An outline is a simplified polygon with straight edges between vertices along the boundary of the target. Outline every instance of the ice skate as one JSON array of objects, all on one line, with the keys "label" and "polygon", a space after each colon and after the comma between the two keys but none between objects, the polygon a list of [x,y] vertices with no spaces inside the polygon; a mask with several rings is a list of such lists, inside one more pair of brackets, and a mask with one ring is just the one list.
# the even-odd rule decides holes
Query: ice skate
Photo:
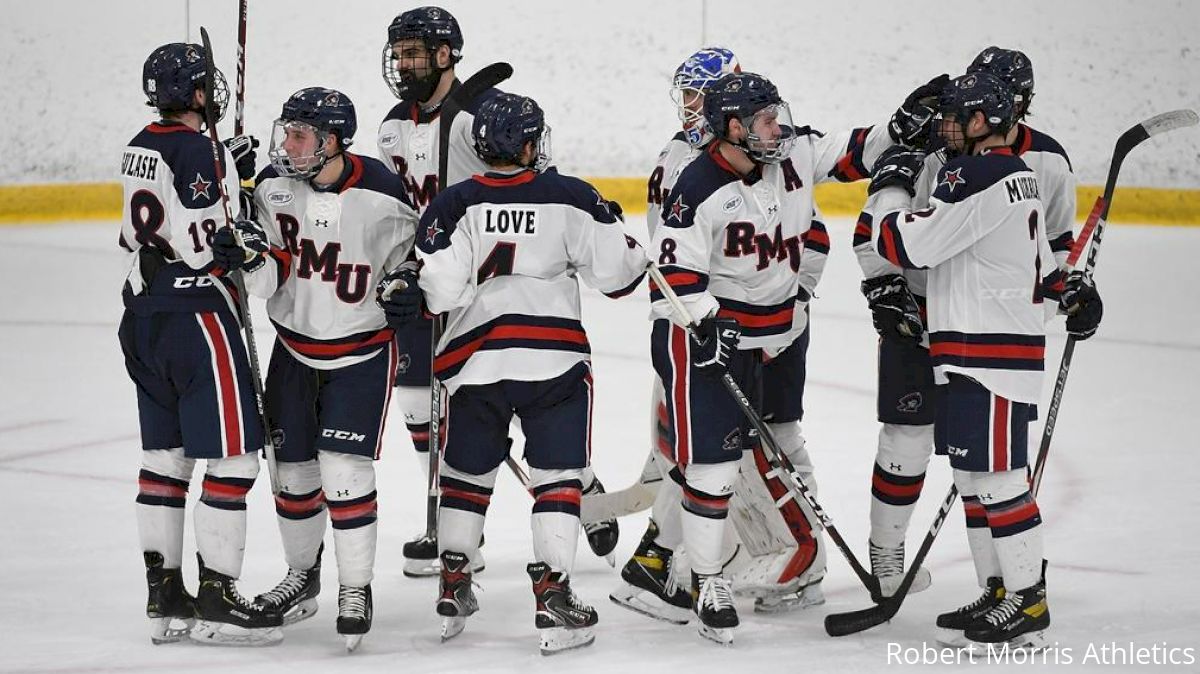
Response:
[{"label": "ice skate", "polygon": [[1036,651],[1047,646],[1046,633],[1050,625],[1050,615],[1047,604],[1045,583],[1043,579],[1031,587],[1018,591],[1007,591],[999,602],[990,610],[964,630],[963,637],[973,645],[988,644],[1005,644],[1010,648],[1018,648]]},{"label": "ice skate", "polygon": [[[903,541],[897,548],[887,548],[878,546],[869,540],[869,550],[872,574],[879,582],[880,599],[893,596],[902,583],[905,573],[904,563],[905,557],[905,547]],[[931,584],[931,573],[925,568],[920,566],[908,591],[910,594],[920,592],[929,588]]]},{"label": "ice skate", "polygon": [[595,638],[591,628],[598,622],[598,614],[594,608],[583,603],[571,590],[568,578],[560,572],[553,572],[545,562],[537,562],[527,565],[527,572],[532,580],[536,606],[535,622],[540,638],[540,650],[543,655],[552,655],[568,650],[584,647],[593,643]]},{"label": "ice skate", "polygon": [[227,646],[266,646],[278,644],[282,639],[282,614],[251,603],[240,594],[233,578],[205,567],[202,558],[197,554],[200,567],[200,584],[196,598],[197,620],[190,633],[190,638],[198,643]]},{"label": "ice skate", "polygon": [[[439,576],[441,567],[438,552],[438,546],[436,538],[422,536],[416,539],[405,543],[403,547],[403,555],[405,559],[403,573],[406,577],[415,578]],[[471,573],[477,573],[482,572],[486,566],[482,550],[484,540],[481,535],[480,546],[471,557]]]},{"label": "ice skate", "polygon": [[650,617],[675,624],[686,624],[692,617],[692,596],[677,584],[672,566],[673,552],[654,543],[658,533],[657,527],[652,520],[635,553],[621,570],[622,584],[610,593],[610,599],[618,605]]},{"label": "ice skate", "polygon": [[339,611],[336,623],[337,632],[345,637],[345,645],[347,652],[353,652],[360,644],[364,635],[370,631],[373,617],[373,605],[371,587],[368,583],[366,587],[352,587],[343,585],[339,587],[338,603]]},{"label": "ice skate", "polygon": [[700,620],[699,631],[700,636],[723,645],[729,645],[733,643],[734,630],[739,624],[730,581],[718,574],[706,575],[693,572],[693,591],[696,595],[695,604],[695,611]]},{"label": "ice skate", "polygon": [[143,553],[146,566],[148,593],[146,612],[151,621],[151,640],[155,645],[178,642],[187,637],[195,622],[196,613],[195,600],[186,590],[180,569],[163,569],[164,559],[160,552],[148,551]]},{"label": "ice skate", "polygon": [[321,558],[323,553],[323,543],[318,551],[315,564],[308,570],[289,569],[284,579],[273,589],[255,597],[255,603],[283,615],[283,625],[287,626],[314,616],[318,609],[317,597],[320,591]]},{"label": "ice skate", "polygon": [[953,611],[941,614],[937,618],[938,635],[937,641],[946,647],[959,648],[970,645],[963,632],[1002,601],[1005,595],[1005,589],[999,577],[987,578],[986,587],[981,596],[974,601]]},{"label": "ice skate", "polygon": [[[611,567],[615,568],[616,560],[614,552],[619,540],[619,526],[616,518],[597,522],[584,523],[583,526],[589,546],[594,554],[605,559]],[[605,494],[605,490],[599,479],[595,478],[589,486],[582,492],[584,496],[595,494]]]},{"label": "ice skate", "polygon": [[473,590],[472,574],[467,569],[467,557],[461,553],[450,551],[444,551],[441,556],[440,568],[441,582],[441,592],[435,609],[443,619],[441,636],[443,642],[453,638],[464,630],[467,618],[478,610],[478,603]]}]

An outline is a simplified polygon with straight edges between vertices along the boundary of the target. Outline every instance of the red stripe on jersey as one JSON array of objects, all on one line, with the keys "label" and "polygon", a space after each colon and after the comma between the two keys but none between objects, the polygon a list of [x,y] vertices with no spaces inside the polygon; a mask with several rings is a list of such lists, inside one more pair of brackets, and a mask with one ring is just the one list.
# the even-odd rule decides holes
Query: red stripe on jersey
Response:
[{"label": "red stripe on jersey", "polygon": [[241,420],[239,413],[239,403],[233,365],[228,342],[215,313],[206,312],[198,315],[207,334],[212,349],[218,393],[219,410],[224,424],[225,457],[243,454],[242,445]]},{"label": "red stripe on jersey", "polygon": [[183,132],[199,133],[186,125],[179,123],[166,124],[159,122],[154,122],[145,127],[145,130],[152,133],[161,134]]},{"label": "red stripe on jersey", "polygon": [[791,325],[793,319],[794,307],[788,307],[773,313],[762,315],[746,313],[724,308],[718,309],[718,316],[735,318],[741,326],[755,328],[775,327],[785,325]]},{"label": "red stripe on jersey", "polygon": [[999,471],[1008,470],[1009,457],[1008,446],[1009,411],[1009,401],[1001,396],[993,396],[994,404],[992,443],[992,471]]},{"label": "red stripe on jersey", "polygon": [[586,335],[583,331],[569,328],[560,328],[512,325],[498,325],[483,335],[451,351],[439,355],[435,360],[434,370],[440,371],[463,362],[481,348],[484,343],[490,340],[517,339],[566,342],[584,345],[588,343]]},{"label": "red stripe on jersey", "polygon": [[674,417],[675,444],[674,461],[681,466],[690,463],[690,448],[689,444],[690,422],[688,415],[688,381],[690,362],[686,340],[689,339],[682,328],[671,324],[670,329],[669,342],[674,379],[671,392]]},{"label": "red stripe on jersey", "polygon": [[809,241],[829,247],[830,245],[830,239],[826,230],[822,229],[811,228],[802,236],[803,240],[807,242]]},{"label": "red stripe on jersey", "polygon": [[361,180],[364,170],[362,160],[358,156],[344,152],[342,153],[351,164],[351,173],[339,191],[339,193],[343,193],[350,189]]},{"label": "red stripe on jersey", "polygon": [[472,179],[484,185],[492,187],[506,187],[524,184],[532,181],[538,175],[535,171],[527,170],[509,177],[494,177],[476,174],[472,176]]},{"label": "red stripe on jersey", "polygon": [[387,343],[393,339],[394,333],[391,328],[383,328],[378,331],[368,338],[357,342],[334,344],[315,342],[303,342],[284,336],[281,332],[279,336],[288,346],[301,355],[316,358],[336,358],[364,348]]},{"label": "red stripe on jersey", "polygon": [[987,358],[1034,359],[1042,359],[1044,355],[1044,346],[1008,344],[976,344],[957,342],[939,342],[930,344],[930,356],[936,356],[949,355],[953,356]]}]

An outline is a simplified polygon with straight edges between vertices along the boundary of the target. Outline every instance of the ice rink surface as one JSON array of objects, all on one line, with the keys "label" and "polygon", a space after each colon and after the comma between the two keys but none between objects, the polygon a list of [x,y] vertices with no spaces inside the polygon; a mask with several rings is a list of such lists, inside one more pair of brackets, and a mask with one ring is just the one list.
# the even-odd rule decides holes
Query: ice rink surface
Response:
[{"label": "ice rink surface", "polygon": [[[150,645],[144,611],[145,585],[133,511],[139,451],[133,386],[124,372],[116,337],[124,263],[113,222],[0,228],[5,263],[0,274],[0,490],[4,503],[0,565],[0,672],[356,672],[534,671],[867,672],[889,669],[889,650],[933,644],[933,617],[978,595],[957,506],[928,559],[935,585],[908,600],[891,624],[835,641],[824,634],[820,621],[827,612],[861,608],[869,602],[839,554],[831,550],[826,606],[774,617],[755,616],[748,600],[738,604],[743,622],[731,649],[700,640],[694,626],[678,627],[649,620],[617,607],[605,598],[619,577],[581,543],[573,587],[601,611],[595,646],[549,659],[538,654],[528,576],[530,500],[511,477],[501,476],[486,527],[488,569],[477,577],[481,609],[459,638],[443,646],[433,608],[437,581],[403,579],[401,545],[424,527],[422,478],[399,416],[393,413],[379,470],[381,540],[375,573],[375,626],[357,653],[347,656],[334,630],[337,579],[331,549],[326,558],[320,614],[286,631],[283,645],[259,650]],[[1099,335],[1077,348],[1040,499],[1049,563],[1048,590],[1059,663],[1071,671],[1125,671],[1087,658],[1089,645],[1187,648],[1200,657],[1200,539],[1200,444],[1196,431],[1200,370],[1198,229],[1110,227],[1096,276],[1107,310]],[[874,332],[858,289],[859,273],[850,250],[850,220],[830,222],[834,248],[813,309],[805,430],[821,484],[821,502],[865,560],[870,477],[877,427],[874,417]],[[612,491],[633,482],[646,456],[650,381],[645,288],[618,302],[585,290],[585,319],[593,347],[597,396],[594,457],[597,473]],[[241,590],[249,596],[273,586],[285,570],[265,471],[249,497],[249,534]],[[908,541],[914,551],[950,481],[945,459],[934,458]],[[627,560],[646,524],[645,513],[623,519],[618,563]],[[1060,321],[1050,328],[1045,399],[1065,340]],[[260,354],[270,353],[271,328],[255,303]],[[189,511],[184,577],[196,589]],[[1043,667],[1009,662],[986,671],[1032,671]]]}]

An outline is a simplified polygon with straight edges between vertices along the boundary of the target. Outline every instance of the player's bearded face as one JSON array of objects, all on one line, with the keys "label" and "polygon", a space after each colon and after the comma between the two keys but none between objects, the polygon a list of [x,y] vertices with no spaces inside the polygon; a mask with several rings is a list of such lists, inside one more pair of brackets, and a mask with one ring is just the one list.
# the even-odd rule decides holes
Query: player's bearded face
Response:
[{"label": "player's bearded face", "polygon": [[434,65],[431,61],[431,53],[423,42],[419,40],[401,40],[391,46],[396,69],[403,80],[411,82],[428,76],[433,69]]}]

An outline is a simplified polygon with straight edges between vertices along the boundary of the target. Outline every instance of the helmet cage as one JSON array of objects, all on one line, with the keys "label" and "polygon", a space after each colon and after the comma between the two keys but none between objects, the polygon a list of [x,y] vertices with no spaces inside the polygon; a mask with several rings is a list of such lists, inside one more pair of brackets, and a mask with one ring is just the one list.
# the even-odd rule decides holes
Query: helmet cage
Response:
[{"label": "helmet cage", "polygon": [[[738,118],[747,131],[747,136],[741,144],[751,158],[760,163],[769,164],[779,163],[788,156],[796,137],[789,104],[781,101],[762,108],[748,117]],[[777,137],[773,133],[776,128],[779,133]]]},{"label": "helmet cage", "polygon": [[[295,120],[286,120],[281,118],[274,121],[272,132],[271,142],[268,154],[271,164],[281,176],[296,179],[306,179],[314,176],[333,158],[325,153],[327,141],[332,132],[324,131],[308,123]],[[312,153],[293,156],[286,150],[284,144],[290,133],[297,131],[311,133],[316,141]]]}]

